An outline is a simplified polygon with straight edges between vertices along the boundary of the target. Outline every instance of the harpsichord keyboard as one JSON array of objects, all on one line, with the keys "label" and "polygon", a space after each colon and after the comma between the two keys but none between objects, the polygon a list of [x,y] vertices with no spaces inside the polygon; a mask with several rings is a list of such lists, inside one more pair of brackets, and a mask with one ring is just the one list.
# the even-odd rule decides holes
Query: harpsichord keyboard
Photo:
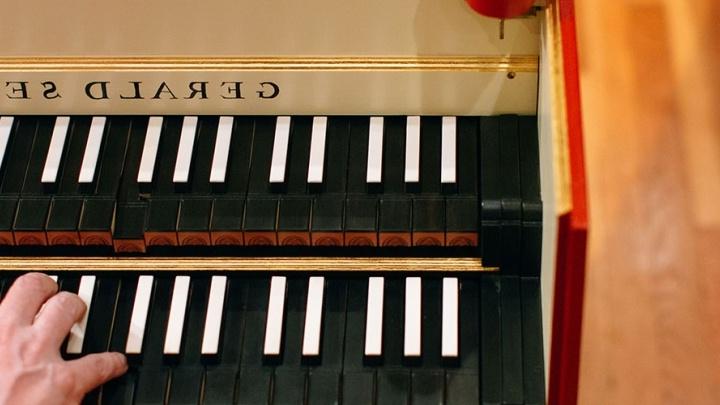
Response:
[{"label": "harpsichord keyboard", "polygon": [[[372,274],[324,271],[268,273],[263,267],[250,272],[210,271],[159,272],[149,267],[138,272],[63,271],[53,274],[62,289],[78,293],[90,308],[62,348],[65,358],[112,349],[128,354],[131,366],[127,375],[96,390],[85,399],[85,403],[122,404],[544,404],[544,394],[539,275],[541,218],[536,117],[507,116],[491,117],[245,117],[87,117],[0,117],[0,241],[7,256],[92,253],[109,256],[128,254],[232,255],[291,254],[353,255],[476,256],[500,273],[379,272]],[[5,271],[0,278],[0,296],[18,274]]]}]

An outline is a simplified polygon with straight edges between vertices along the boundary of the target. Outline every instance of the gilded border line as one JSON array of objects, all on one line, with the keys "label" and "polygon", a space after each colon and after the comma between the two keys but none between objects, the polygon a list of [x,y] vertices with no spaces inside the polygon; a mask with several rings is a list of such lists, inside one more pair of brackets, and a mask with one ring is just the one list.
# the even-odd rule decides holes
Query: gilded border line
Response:
[{"label": "gilded border line", "polygon": [[352,272],[358,271],[365,272],[399,271],[418,272],[463,272],[494,271],[498,268],[483,267],[480,258],[471,257],[455,258],[411,258],[321,257],[142,257],[0,257],[0,271],[21,271],[40,270],[44,272],[73,271],[89,271],[93,272],[112,271],[253,271],[315,272],[319,271]]},{"label": "gilded border line", "polygon": [[100,71],[126,72],[143,71],[323,71],[453,71],[480,72],[537,72],[539,57],[534,55],[515,55],[511,56],[445,56],[390,57],[384,56],[352,57],[172,57],[0,57],[0,72],[61,72]]}]

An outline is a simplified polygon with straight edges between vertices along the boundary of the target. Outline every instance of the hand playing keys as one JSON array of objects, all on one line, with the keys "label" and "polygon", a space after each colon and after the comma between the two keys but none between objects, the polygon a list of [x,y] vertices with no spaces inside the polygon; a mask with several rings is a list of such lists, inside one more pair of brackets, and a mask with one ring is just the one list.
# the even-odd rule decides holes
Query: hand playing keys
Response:
[{"label": "hand playing keys", "polygon": [[30,273],[19,277],[9,290],[0,304],[0,404],[78,404],[87,392],[115,377],[122,375],[128,369],[124,355],[117,353],[105,353],[91,354],[72,361],[64,361],[60,354],[60,348],[74,323],[81,319],[86,309],[85,304],[77,295],[66,292],[58,292],[58,286],[50,277],[37,273]]}]

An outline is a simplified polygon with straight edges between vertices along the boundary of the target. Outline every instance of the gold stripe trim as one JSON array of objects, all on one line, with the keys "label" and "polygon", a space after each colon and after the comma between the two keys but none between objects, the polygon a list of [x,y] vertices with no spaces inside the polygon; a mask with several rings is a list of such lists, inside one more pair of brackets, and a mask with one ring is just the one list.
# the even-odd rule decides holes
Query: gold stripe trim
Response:
[{"label": "gold stripe trim", "polygon": [[464,56],[390,57],[379,56],[357,57],[163,57],[0,57],[0,72],[30,72],[103,71],[125,72],[142,71],[331,71],[454,71],[481,72],[538,72],[538,56],[529,55],[517,56]]},{"label": "gold stripe trim", "polygon": [[102,257],[0,257],[0,271],[21,271],[40,270],[46,272],[71,271],[90,271],[94,272],[111,271],[259,271],[313,272],[318,271],[351,272],[359,271],[364,272],[399,271],[426,272],[433,271],[456,272],[497,271],[497,268],[482,266],[481,258],[414,258],[300,257],[255,257],[249,258],[227,257],[184,257],[180,258],[170,257],[134,257],[130,258]]}]

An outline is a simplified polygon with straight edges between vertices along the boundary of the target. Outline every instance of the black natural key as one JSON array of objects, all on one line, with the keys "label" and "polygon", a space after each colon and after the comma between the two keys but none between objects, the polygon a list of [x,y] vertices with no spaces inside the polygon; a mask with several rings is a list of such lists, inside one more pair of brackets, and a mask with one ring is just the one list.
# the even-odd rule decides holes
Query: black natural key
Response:
[{"label": "black natural key", "polygon": [[151,191],[145,229],[145,242],[147,246],[174,246],[178,245],[176,224],[179,207],[179,197],[173,178],[174,170],[177,158],[179,140],[183,121],[183,117],[165,117],[163,129],[161,133]]},{"label": "black natural key", "polygon": [[278,200],[272,197],[266,196],[262,198],[248,196],[246,202],[244,223],[243,228],[244,232],[245,244],[249,246],[262,245],[277,245],[277,237],[276,228]]},{"label": "black natural key", "polygon": [[245,200],[248,185],[250,170],[251,151],[253,147],[254,120],[250,117],[235,117],[225,181],[222,185],[214,184],[213,189],[217,197],[213,204],[212,215],[210,226],[212,245],[244,245],[242,230]]},{"label": "black natural key", "polygon": [[350,140],[349,149],[352,153],[352,157],[348,159],[347,178],[347,195],[345,211],[345,246],[377,246],[378,242],[377,196],[368,194],[367,179],[367,159],[369,136],[369,119],[365,117],[355,117],[350,119]]},{"label": "black natural key", "polygon": [[190,175],[189,191],[181,202],[177,220],[178,243],[182,246],[210,246],[210,215],[212,211],[212,199],[210,195],[210,168],[212,161],[218,122],[216,117],[201,117],[198,122],[197,135],[195,141],[195,149],[193,154]]},{"label": "black natural key", "polygon": [[37,131],[29,157],[27,169],[24,176],[21,194],[16,211],[13,229],[16,245],[47,245],[47,240],[45,232],[45,225],[50,203],[49,193],[54,187],[48,188],[41,183],[41,177],[48,151],[55,120],[51,117],[39,117]]},{"label": "black natural key", "polygon": [[198,125],[198,132],[191,164],[189,191],[181,202],[177,222],[178,241],[179,245],[204,246],[209,246],[211,242],[209,225],[212,208],[212,199],[211,195],[210,174],[218,123],[217,117],[200,117]]},{"label": "black natural key", "polygon": [[210,230],[213,245],[244,245],[242,231],[245,201],[243,196],[242,198],[226,199],[219,198],[213,201],[212,211],[210,223]]},{"label": "black natural key", "polygon": [[210,198],[191,199],[187,198],[181,201],[179,211],[177,222],[178,241],[180,245],[191,245],[195,246],[204,245],[210,245],[210,220],[213,202]]},{"label": "black natural key", "polygon": [[502,403],[503,397],[503,375],[502,358],[503,354],[501,318],[501,299],[500,295],[501,283],[499,277],[491,276],[485,276],[480,279],[480,289],[478,298],[480,302],[480,350],[478,351],[480,360],[480,382],[482,389],[482,403]]},{"label": "black natural key", "polygon": [[501,192],[502,172],[500,158],[500,127],[499,120],[495,117],[482,117],[480,121],[480,184],[482,200],[481,211],[481,232],[482,238],[480,242],[482,262],[493,267],[501,265],[502,241],[502,197]]},{"label": "black natural key", "polygon": [[406,117],[391,116],[384,118],[383,156],[382,179],[382,186],[383,194],[390,195],[405,194],[405,189],[404,175],[405,173],[405,154],[406,126],[407,124]]},{"label": "black natural key", "polygon": [[380,213],[379,216],[380,246],[411,246],[412,212],[412,200],[406,197],[398,196],[384,197],[380,198],[379,209]]},{"label": "black natural key", "polygon": [[14,123],[0,170],[1,181],[0,186],[0,245],[13,245],[15,242],[12,234],[17,204],[27,167],[32,146],[37,130],[37,119],[33,117],[16,117]]},{"label": "black natural key", "polygon": [[522,234],[521,275],[538,276],[540,272],[540,265],[542,250],[542,202],[540,196],[540,179],[537,122],[537,118],[533,116],[523,116],[518,118],[518,130],[520,158],[520,177],[522,188]]},{"label": "black natural key", "polygon": [[278,213],[278,222],[277,226],[278,232],[278,244],[284,246],[310,246],[310,217],[312,200],[308,197],[295,197],[289,196],[279,200]]},{"label": "black natural key", "polygon": [[[204,388],[203,405],[223,405],[234,402],[235,385],[239,370],[245,332],[245,317],[246,301],[248,297],[248,281],[242,277],[229,277],[227,283],[226,301],[223,309],[222,338],[217,356],[211,356],[208,360]],[[248,333],[258,333],[255,329]]]},{"label": "black natural key", "polygon": [[116,199],[118,195],[128,142],[131,129],[131,119],[127,117],[108,117],[106,131],[98,159],[96,170],[93,183],[95,187],[93,194],[85,198],[79,225],[80,244],[98,246],[112,246],[112,228]]},{"label": "black natural key", "polygon": [[377,223],[378,201],[376,197],[357,197],[348,195],[346,202],[345,215],[345,242],[346,246],[377,246],[377,231],[378,227]]},{"label": "black natural key", "polygon": [[446,226],[445,221],[446,212],[445,199],[442,197],[416,197],[412,202],[412,236],[413,246],[445,246],[445,230]]},{"label": "black natural key", "polygon": [[113,241],[115,252],[145,252],[144,236],[146,211],[147,207],[145,202],[140,200],[139,187],[137,178],[148,122],[148,118],[133,120],[131,127],[125,159],[123,166],[123,172],[117,196],[117,207],[114,220]]},{"label": "black natural key", "polygon": [[480,400],[479,362],[483,353],[479,353],[480,325],[480,293],[478,287],[478,279],[469,277],[460,280],[461,286],[459,301],[459,355],[457,362],[449,361],[446,367],[446,405],[478,404]]},{"label": "black natural key", "polygon": [[248,297],[245,315],[245,328],[246,332],[242,341],[242,361],[236,389],[238,403],[250,405],[269,403],[273,368],[264,364],[263,356],[264,331],[266,322],[269,291],[269,279],[264,277],[249,278]]},{"label": "black natural key", "polygon": [[404,295],[405,279],[398,277],[385,277],[385,284],[384,302],[383,311],[383,359],[382,366],[378,367],[376,391],[378,405],[408,404],[410,399],[410,373],[403,358],[404,348]]},{"label": "black natural key", "polygon": [[478,136],[479,126],[479,122],[477,117],[457,117],[457,194],[473,196],[477,196],[480,185],[478,157],[479,159],[480,153]]},{"label": "black natural key", "polygon": [[119,253],[136,253],[145,251],[144,234],[145,219],[147,208],[145,203],[118,203],[115,215],[115,226],[113,234],[114,250]]},{"label": "black natural key", "polygon": [[368,284],[367,277],[361,278],[352,278],[348,280],[348,297],[347,304],[342,383],[342,403],[350,405],[362,405],[374,403],[375,379],[375,371],[364,363],[364,349],[366,314]]},{"label": "black natural key", "polygon": [[[421,122],[420,153],[420,180],[415,189],[412,205],[412,241],[414,246],[445,246],[445,201],[441,194],[440,172],[441,160],[441,117],[422,117]],[[412,188],[413,184],[409,182],[408,186]]]},{"label": "black natural key", "polygon": [[[80,276],[79,274],[67,272],[62,274],[58,276],[58,281],[59,291],[64,291],[72,293],[77,294],[79,288],[80,280]],[[62,346],[61,352],[62,356],[66,359],[76,358],[79,356],[75,354],[67,354],[67,343],[68,339],[67,336]]]},{"label": "black natural key", "polygon": [[405,193],[404,171],[405,167],[405,159],[406,117],[386,117],[383,152],[383,193],[379,203],[379,245],[384,246],[412,246],[411,236],[412,226],[412,201],[409,195]]},{"label": "black natural key", "polygon": [[292,129],[289,145],[285,189],[278,208],[278,244],[285,246],[297,245],[310,246],[310,220],[312,200],[307,193],[307,178],[310,149],[310,142],[313,118],[309,117],[294,117],[292,121]]},{"label": "black natural key", "polygon": [[[109,350],[111,334],[113,327],[113,316],[116,311],[116,305],[118,298],[120,283],[119,277],[113,275],[98,277],[96,281],[90,311],[88,318],[82,350],[83,354],[96,353],[104,352]],[[83,404],[96,404],[100,403],[101,393],[101,388],[97,388],[84,396]]]},{"label": "black natural key", "polygon": [[210,282],[207,276],[194,276],[191,281],[190,294],[186,312],[185,324],[183,330],[181,353],[177,361],[177,365],[172,368],[170,382],[168,404],[197,404],[200,398],[201,388],[204,372],[204,368],[201,363],[201,348],[204,323],[206,315]]},{"label": "black natural key", "polygon": [[520,180],[520,172],[518,130],[518,116],[500,116],[500,148],[501,176],[503,180],[501,184],[502,227],[501,236],[502,245],[501,264],[504,274],[518,274],[520,270],[521,238],[522,199]]},{"label": "black natural key", "polygon": [[164,360],[163,351],[164,341],[168,318],[173,280],[170,275],[156,275],[155,284],[146,326],[144,343],[143,345],[138,377],[135,394],[135,405],[165,403],[166,386],[169,374],[169,370]]},{"label": "black natural key", "polygon": [[80,240],[78,229],[83,202],[79,196],[56,196],[51,200],[46,223],[46,231],[49,245],[80,245]]},{"label": "black natural key", "polygon": [[431,405],[443,403],[445,387],[445,372],[443,368],[441,351],[442,343],[442,317],[442,279],[437,277],[422,277],[422,314],[421,337],[422,353],[420,361],[420,367],[412,368],[411,377],[412,396],[410,402],[414,405]]},{"label": "black natural key", "polygon": [[313,246],[342,246],[344,242],[343,231],[348,161],[349,131],[349,117],[328,117],[324,175],[323,182],[318,185],[310,185],[310,189],[318,192],[313,203],[311,226],[311,237]]},{"label": "black natural key", "polygon": [[178,244],[177,231],[178,214],[180,205],[180,200],[173,198],[154,198],[149,201],[145,227],[145,242],[147,246],[174,246]]},{"label": "black natural key", "polygon": [[289,277],[287,281],[286,314],[284,325],[284,344],[281,362],[275,369],[273,377],[273,404],[298,404],[304,402],[307,370],[301,363],[304,319],[308,285],[307,277]]},{"label": "black natural key", "polygon": [[520,278],[516,276],[504,276],[500,278],[501,318],[502,366],[502,376],[503,398],[504,403],[524,403],[523,369],[522,311],[521,304]]},{"label": "black natural key", "polygon": [[[480,230],[479,215],[481,207],[478,203],[478,193],[481,171],[478,165],[478,157],[480,153],[478,134],[479,123],[476,117],[457,117],[457,192],[447,195],[446,209],[446,246],[478,246]],[[489,197],[483,194],[483,200]],[[485,166],[483,166],[482,173],[484,174]]]},{"label": "black natural key", "polygon": [[545,404],[545,392],[543,358],[543,342],[540,286],[538,278],[522,278],[520,286],[522,298],[522,338],[523,342],[522,351],[523,365],[524,399],[526,404],[533,405]]},{"label": "black natural key", "polygon": [[308,358],[307,362],[311,365],[308,374],[307,403],[322,405],[326,404],[330,405],[340,403],[340,378],[342,370],[343,362],[347,293],[347,283],[345,279],[327,278],[325,286],[325,294],[323,302],[322,334],[319,358]]},{"label": "black natural key", "polygon": [[[110,339],[109,350],[124,353],[137,285],[137,277],[131,276],[129,277],[124,277],[119,280],[119,289],[115,308],[112,332]],[[127,373],[123,376],[106,383],[102,388],[101,396],[104,403],[117,404],[132,404],[137,375],[136,358],[128,358],[130,367]]]},{"label": "black natural key", "polygon": [[269,177],[272,155],[275,126],[275,121],[270,117],[258,117],[255,122],[249,181],[243,226],[245,245],[277,245],[277,230],[276,226],[277,216],[278,196],[271,193],[270,188]]}]

